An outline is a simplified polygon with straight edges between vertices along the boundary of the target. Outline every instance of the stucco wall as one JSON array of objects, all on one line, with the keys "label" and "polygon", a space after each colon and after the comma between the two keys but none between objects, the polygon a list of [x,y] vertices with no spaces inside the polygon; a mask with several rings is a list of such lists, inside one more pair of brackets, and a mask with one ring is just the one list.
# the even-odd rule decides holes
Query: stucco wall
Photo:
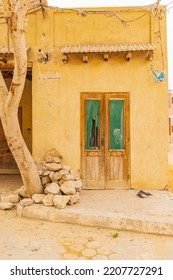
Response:
[{"label": "stucco wall", "polygon": [[[130,128],[131,164],[131,187],[137,187],[160,188],[165,186],[167,178],[167,143],[168,139],[167,114],[167,97],[165,93],[164,84],[151,84],[150,79],[150,69],[148,64],[141,67],[141,58],[131,61],[130,64],[123,63],[121,58],[115,61],[114,59],[108,63],[93,57],[88,64],[78,63],[74,59],[74,65],[72,62],[67,65],[61,65],[58,70],[55,66],[50,67],[50,72],[45,74],[46,75],[59,73],[60,79],[56,81],[39,80],[35,81],[35,88],[38,94],[34,94],[33,103],[34,114],[33,133],[34,137],[33,148],[34,156],[41,156],[52,147],[56,147],[63,156],[65,162],[69,163],[77,171],[80,167],[80,92],[129,92],[130,98]],[[121,68],[116,67],[117,63],[121,64]],[[144,69],[148,75],[143,75]],[[97,72],[95,69],[97,60]],[[38,69],[34,68],[37,73]],[[134,64],[135,71],[132,66]]]},{"label": "stucco wall", "polygon": [[[167,81],[157,82],[151,70],[151,66],[160,73],[163,69],[161,46],[158,35],[159,29],[157,14],[141,16],[146,11],[136,11],[131,14],[127,13],[118,16],[129,21],[128,25],[123,23],[115,17],[108,17],[93,14],[82,16],[75,13],[60,13],[49,11],[45,20],[40,13],[29,18],[26,36],[28,41],[32,47],[33,75],[32,89],[33,95],[32,103],[33,117],[33,155],[35,159],[43,157],[45,152],[52,148],[56,148],[63,157],[65,163],[70,165],[76,170],[80,170],[80,92],[128,92],[130,99],[130,171],[131,188],[163,189],[167,184],[168,116]],[[109,61],[105,62],[102,55],[89,55],[89,63],[82,63],[82,55],[70,55],[68,64],[63,64],[58,48],[62,45],[76,44],[117,43],[148,43],[153,42],[156,46],[153,62],[147,60],[144,53],[135,53],[129,62],[124,61],[125,53],[110,55]],[[164,54],[164,66],[167,70],[166,33],[165,13],[163,12],[161,21],[162,37],[162,47]],[[50,54],[50,61],[45,64],[37,62],[38,48]],[[132,21],[139,16],[141,20]],[[33,19],[35,23],[31,23]]]}]

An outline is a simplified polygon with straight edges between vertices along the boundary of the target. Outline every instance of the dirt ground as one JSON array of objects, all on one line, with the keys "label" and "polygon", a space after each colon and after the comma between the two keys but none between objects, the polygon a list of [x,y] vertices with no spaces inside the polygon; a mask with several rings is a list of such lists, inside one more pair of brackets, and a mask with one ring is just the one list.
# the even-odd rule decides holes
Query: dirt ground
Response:
[{"label": "dirt ground", "polygon": [[[173,260],[173,238],[168,236],[160,236],[145,234],[140,234],[129,232],[125,232],[95,227],[88,227],[76,225],[49,222],[18,217],[15,209],[6,211],[0,209],[0,215],[1,219],[0,224],[0,260],[23,260],[28,259],[35,260],[40,259],[48,260],[52,259],[57,260],[71,260],[75,259],[79,260],[83,259],[90,260],[102,259],[107,260],[128,260],[132,259],[147,260],[151,259],[156,260]],[[11,191],[21,186],[21,180],[19,176],[15,175],[10,176],[4,175],[0,175],[0,192]]]},{"label": "dirt ground", "polygon": [[171,237],[132,233],[133,232],[118,232],[114,230],[80,226],[67,224],[58,224],[49,222],[16,217],[16,210],[5,211],[1,210],[0,237],[0,259],[3,260],[15,259],[19,260],[32,259],[32,260],[41,259],[47,260],[51,259],[60,260],[87,259],[91,260],[98,259],[110,259],[114,260],[125,259],[142,259],[160,259],[164,260],[173,259],[173,238]]}]

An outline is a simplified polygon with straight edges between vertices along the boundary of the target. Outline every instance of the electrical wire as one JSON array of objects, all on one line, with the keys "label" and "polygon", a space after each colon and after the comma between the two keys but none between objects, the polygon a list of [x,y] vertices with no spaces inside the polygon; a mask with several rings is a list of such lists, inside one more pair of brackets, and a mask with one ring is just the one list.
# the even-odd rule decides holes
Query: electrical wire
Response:
[{"label": "electrical wire", "polygon": [[59,11],[63,13],[64,12],[74,12],[79,15],[84,16],[89,15],[87,14],[92,14],[103,15],[109,17],[114,17],[118,19],[121,23],[128,23],[136,21],[142,18],[150,12],[151,12],[152,8],[155,4],[155,3],[149,6],[146,6],[148,9],[144,14],[134,19],[130,20],[125,20],[119,17],[117,14],[122,13],[133,12],[137,10],[144,10],[144,8],[134,9],[135,8],[130,9],[116,10],[118,11],[112,10],[99,10],[101,11],[95,10],[88,10],[70,9],[63,9],[56,7],[54,7],[50,6],[46,8],[53,9]]},{"label": "electrical wire", "polygon": [[170,8],[165,11],[169,12],[169,9],[170,11],[173,7],[172,5]]},{"label": "electrical wire", "polygon": [[156,3],[153,3],[155,4],[145,6],[145,10],[146,9],[148,10],[142,15],[134,19],[130,20],[125,20],[119,17],[117,14],[122,13],[133,12],[139,10],[144,10],[144,7],[133,8],[129,9],[117,10],[118,11],[112,10],[99,10],[101,11],[95,10],[82,10],[70,8],[61,8],[52,6],[48,6],[44,4],[43,3],[42,5],[41,0],[38,2],[40,2],[39,4],[33,5],[28,8],[27,14],[31,14],[35,12],[37,12],[41,10],[43,13],[43,9],[53,9],[62,12],[73,12],[79,15],[83,15],[85,16],[88,14],[102,14],[108,17],[114,17],[118,19],[121,23],[127,23],[134,22],[142,18],[149,12],[151,12],[152,7],[156,5]]},{"label": "electrical wire", "polygon": [[164,56],[162,43],[162,39],[161,24],[161,18],[159,12],[158,15],[158,20],[159,34],[159,40],[161,53],[162,59],[162,69],[164,73]]},{"label": "electrical wire", "polygon": [[172,2],[173,4],[173,1],[172,1],[166,5],[166,7],[170,5]]}]

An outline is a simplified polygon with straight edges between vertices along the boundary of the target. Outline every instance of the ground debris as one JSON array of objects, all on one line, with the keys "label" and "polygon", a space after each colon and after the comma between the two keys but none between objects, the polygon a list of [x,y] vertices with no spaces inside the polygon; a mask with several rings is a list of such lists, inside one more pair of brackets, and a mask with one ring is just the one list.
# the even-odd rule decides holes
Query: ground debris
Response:
[{"label": "ground debris", "polygon": [[138,197],[143,198],[148,198],[146,197],[153,195],[149,192],[146,192],[142,190],[140,190],[137,194]]}]

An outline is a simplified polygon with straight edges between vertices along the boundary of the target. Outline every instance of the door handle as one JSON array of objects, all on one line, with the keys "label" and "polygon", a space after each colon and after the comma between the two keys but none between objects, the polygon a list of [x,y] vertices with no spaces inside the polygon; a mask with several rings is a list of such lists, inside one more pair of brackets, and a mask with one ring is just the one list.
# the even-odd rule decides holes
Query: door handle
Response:
[{"label": "door handle", "polygon": [[104,146],[104,138],[102,138],[101,141],[101,146]]}]

